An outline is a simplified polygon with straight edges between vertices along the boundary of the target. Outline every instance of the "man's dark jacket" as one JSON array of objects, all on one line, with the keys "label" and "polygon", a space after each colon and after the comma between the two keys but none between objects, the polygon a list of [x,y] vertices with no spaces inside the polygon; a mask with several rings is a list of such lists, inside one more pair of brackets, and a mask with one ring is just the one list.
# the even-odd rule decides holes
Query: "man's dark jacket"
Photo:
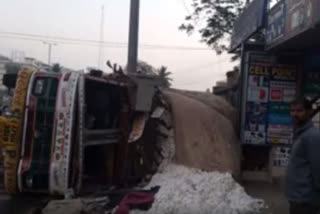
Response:
[{"label": "man's dark jacket", "polygon": [[320,134],[317,128],[313,124],[312,122],[308,122],[302,127],[295,130],[294,143],[292,147],[291,153],[291,157],[287,168],[286,181],[286,195],[289,201],[293,202],[313,204],[314,205],[320,205]]}]

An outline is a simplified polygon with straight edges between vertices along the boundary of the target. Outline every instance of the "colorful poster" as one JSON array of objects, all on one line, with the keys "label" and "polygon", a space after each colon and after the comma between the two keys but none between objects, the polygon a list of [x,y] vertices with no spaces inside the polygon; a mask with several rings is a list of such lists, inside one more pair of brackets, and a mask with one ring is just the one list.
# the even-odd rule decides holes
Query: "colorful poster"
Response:
[{"label": "colorful poster", "polygon": [[281,65],[277,65],[272,68],[270,76],[270,85],[269,108],[268,121],[267,138],[267,142],[271,144],[292,144],[293,134],[293,125],[290,113],[290,107],[289,103],[293,101],[296,95],[296,86],[297,70],[295,66]]},{"label": "colorful poster", "polygon": [[290,115],[283,114],[279,114],[269,113],[268,117],[268,121],[270,125],[283,125],[288,126],[292,125],[292,120],[290,116]]},{"label": "colorful poster", "polygon": [[265,76],[251,75],[250,74],[248,83],[249,87],[269,87],[269,81],[268,77]]},{"label": "colorful poster", "polygon": [[[269,79],[271,68],[267,63],[252,63],[249,68],[249,72],[248,81],[246,110],[245,115],[245,122],[244,139],[244,143],[249,144],[266,144],[267,119],[268,115],[268,111],[269,89]],[[267,60],[270,58],[266,58],[263,60]]]},{"label": "colorful poster", "polygon": [[267,136],[268,134],[267,141],[268,143],[275,144],[292,144],[293,138],[293,124],[290,113],[290,104],[282,101],[283,102],[270,102],[269,104],[268,125]]},{"label": "colorful poster", "polygon": [[283,99],[283,89],[281,88],[271,88],[270,91],[270,96],[269,100],[272,102],[281,102]]},{"label": "colorful poster", "polygon": [[272,144],[292,144],[293,138],[293,128],[292,126],[280,125],[269,125],[268,128],[268,142]]},{"label": "colorful poster", "polygon": [[247,104],[246,115],[247,121],[246,126],[246,130],[251,131],[265,132],[266,131],[267,113],[267,104],[251,102],[248,102]]},{"label": "colorful poster", "polygon": [[245,142],[249,144],[263,144],[266,142],[266,138],[267,112],[268,112],[267,105],[266,103],[249,102],[247,103],[246,114],[245,136]]},{"label": "colorful poster", "polygon": [[275,64],[272,56],[266,58],[266,55],[253,55],[250,57],[248,71],[247,84],[245,113],[245,118],[243,134],[243,142],[247,144],[292,144],[293,133],[292,122],[289,103],[296,97],[296,88],[297,70],[295,65],[289,65]]},{"label": "colorful poster", "polygon": [[295,82],[277,81],[270,81],[270,94],[269,101],[274,102],[290,102],[295,98],[296,94],[296,84]]},{"label": "colorful poster", "polygon": [[271,113],[276,114],[287,114],[289,117],[290,109],[290,104],[288,103],[278,103],[270,102],[269,105],[269,109]]},{"label": "colorful poster", "polygon": [[272,150],[272,163],[273,167],[286,167],[288,165],[290,157],[290,154],[291,148],[287,147],[274,147]]},{"label": "colorful poster", "polygon": [[[247,100],[250,102],[262,102],[266,103],[268,100],[268,94],[269,80],[267,76],[251,75],[249,75],[248,82],[248,96]],[[255,66],[251,68],[251,73],[257,74],[259,73],[263,75],[266,74],[262,67],[259,67]]]},{"label": "colorful poster", "polygon": [[266,143],[266,133],[264,132],[257,132],[245,131],[244,135],[245,143],[248,144],[255,144],[260,145],[258,144],[262,145]]},{"label": "colorful poster", "polygon": [[248,96],[247,100],[250,102],[260,102],[267,103],[268,101],[268,93],[269,89],[266,87],[249,87],[248,92]]}]

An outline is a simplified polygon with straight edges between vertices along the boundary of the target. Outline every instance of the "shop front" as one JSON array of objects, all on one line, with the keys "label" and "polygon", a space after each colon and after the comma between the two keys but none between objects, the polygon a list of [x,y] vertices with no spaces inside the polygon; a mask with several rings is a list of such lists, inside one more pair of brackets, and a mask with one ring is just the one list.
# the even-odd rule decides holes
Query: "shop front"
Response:
[{"label": "shop front", "polygon": [[[241,60],[241,89],[240,114],[240,136],[243,153],[243,170],[264,172],[271,177],[282,177],[289,160],[293,137],[294,129],[290,114],[290,103],[298,96],[304,96],[313,103],[314,111],[312,120],[320,129],[320,116],[319,112],[320,102],[320,44],[319,40],[320,30],[320,0],[312,0],[296,1],[288,0],[282,0],[271,8],[265,8],[262,21],[263,25],[255,29],[251,37],[237,40],[242,53]],[[264,41],[254,39],[254,34],[265,34]],[[245,10],[238,20],[250,14]],[[231,51],[237,48],[231,45]],[[242,35],[235,30],[234,34]],[[250,4],[254,5],[255,0]]]}]

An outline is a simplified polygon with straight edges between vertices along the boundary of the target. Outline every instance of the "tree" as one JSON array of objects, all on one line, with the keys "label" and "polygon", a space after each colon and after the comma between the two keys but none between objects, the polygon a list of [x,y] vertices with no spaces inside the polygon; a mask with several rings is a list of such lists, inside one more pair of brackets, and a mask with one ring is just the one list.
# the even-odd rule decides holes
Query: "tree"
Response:
[{"label": "tree", "polygon": [[153,66],[146,62],[141,60],[138,60],[137,67],[137,72],[140,73],[147,75],[152,75],[150,76],[157,75],[157,70]]},{"label": "tree", "polygon": [[52,71],[58,73],[62,71],[62,68],[59,63],[55,63],[57,64],[53,64],[52,69]]},{"label": "tree", "polygon": [[20,71],[21,67],[21,65],[17,63],[9,63],[5,64],[5,67],[6,73],[11,74],[16,74]]},{"label": "tree", "polygon": [[215,50],[218,55],[228,50],[234,23],[243,10],[245,4],[245,0],[191,0],[193,1],[192,5],[193,11],[191,15],[185,17],[185,23],[181,25],[179,29],[185,31],[189,34],[193,33],[197,28],[201,36],[201,41],[205,43],[211,47]]},{"label": "tree", "polygon": [[160,79],[161,83],[162,86],[166,88],[169,88],[171,85],[172,78],[170,78],[170,77],[172,73],[168,71],[167,72],[167,67],[163,66],[162,65],[158,71],[158,75]]},{"label": "tree", "polygon": [[[228,50],[231,39],[233,28],[235,22],[239,16],[252,0],[193,0],[191,5],[193,10],[191,14],[185,17],[185,22],[178,28],[181,30],[186,32],[190,34],[194,33],[197,29],[201,36],[201,41],[205,43],[211,47],[215,50],[218,55]],[[255,35],[253,39],[257,40],[261,40],[261,32]],[[281,0],[269,0],[270,7]],[[239,58],[240,52],[238,51],[233,59],[234,60]]]},{"label": "tree", "polygon": [[18,74],[21,69],[21,65],[17,63],[13,63],[12,62],[5,64],[5,68],[6,72],[3,76],[2,80],[2,84],[6,86],[9,90],[15,88],[15,86]]}]

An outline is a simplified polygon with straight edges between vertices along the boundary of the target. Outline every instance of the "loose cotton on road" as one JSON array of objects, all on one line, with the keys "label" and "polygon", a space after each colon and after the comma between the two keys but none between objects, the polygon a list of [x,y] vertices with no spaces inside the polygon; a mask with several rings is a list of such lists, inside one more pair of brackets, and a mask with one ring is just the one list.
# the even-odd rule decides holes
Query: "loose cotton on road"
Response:
[{"label": "loose cotton on road", "polygon": [[129,213],[140,214],[146,213],[155,214],[192,214],[196,213],[205,214],[245,214],[258,213],[261,208],[263,208],[263,203],[261,200],[255,199],[247,195],[242,187],[234,181],[230,174],[226,173],[224,174],[216,172],[205,172],[195,169],[191,169],[178,165],[170,164],[164,170],[153,177],[150,183],[146,188],[160,185],[161,187],[155,197],[156,199],[151,209],[146,212],[136,210]]}]

